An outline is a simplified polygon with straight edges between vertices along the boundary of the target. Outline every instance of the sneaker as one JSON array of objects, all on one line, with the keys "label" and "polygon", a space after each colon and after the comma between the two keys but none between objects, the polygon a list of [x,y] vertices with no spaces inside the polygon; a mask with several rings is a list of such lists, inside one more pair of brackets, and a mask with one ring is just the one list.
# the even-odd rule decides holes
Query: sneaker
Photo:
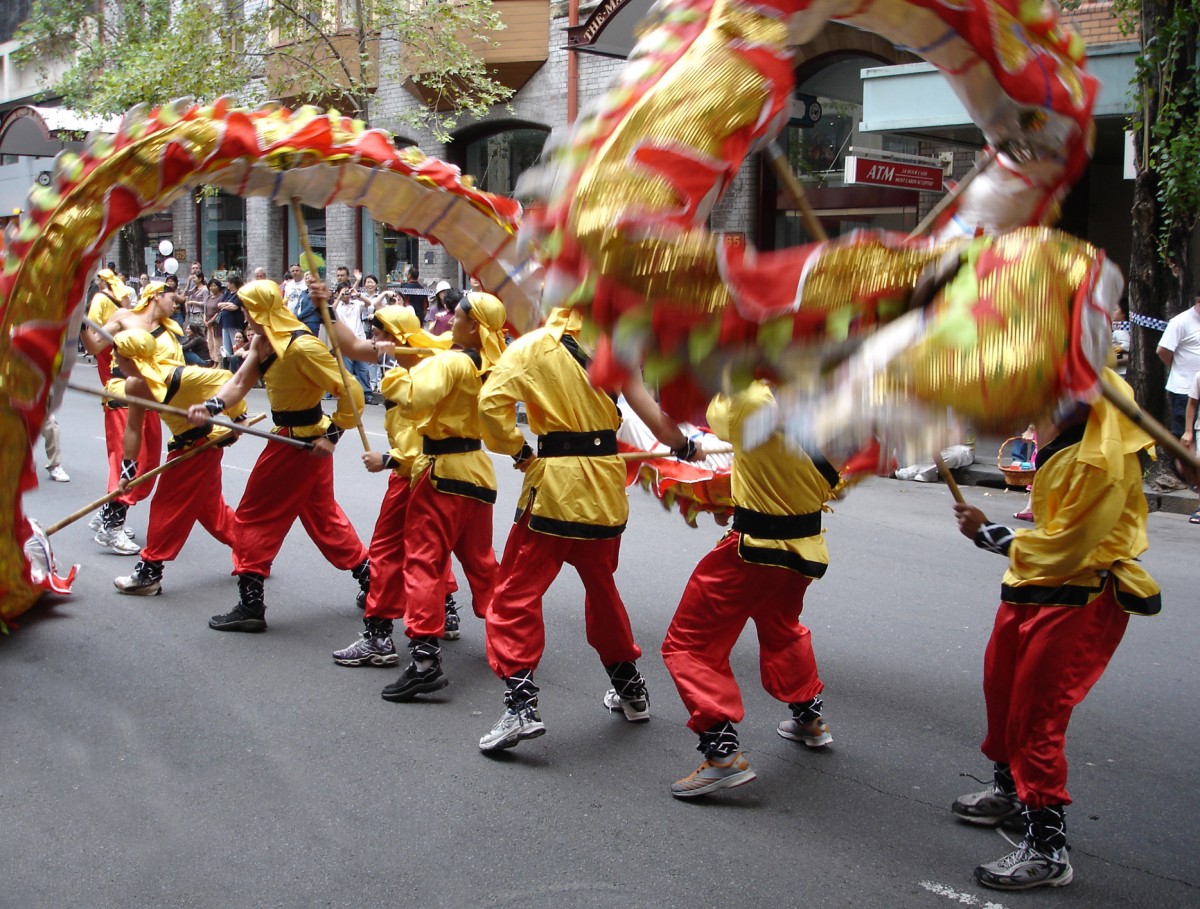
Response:
[{"label": "sneaker", "polygon": [[93,514],[93,515],[88,524],[89,529],[93,531],[99,531],[103,527],[99,510]]},{"label": "sneaker", "polygon": [[63,483],[70,482],[70,478],[63,468],[57,466],[52,468],[47,468],[51,480],[55,482],[59,482]]},{"label": "sneaker", "polygon": [[756,773],[751,768],[743,753],[739,751],[731,755],[726,760],[707,759],[690,775],[673,783],[670,788],[672,795],[678,798],[689,798],[707,794],[721,789],[737,787],[756,780]]},{"label": "sneaker", "polygon": [[647,721],[650,717],[648,694],[644,692],[641,696],[626,699],[619,696],[615,688],[610,688],[603,697],[603,704],[612,712],[621,711],[629,722]]},{"label": "sneaker", "polygon": [[355,667],[367,665],[384,667],[397,665],[400,659],[391,636],[373,636],[364,631],[355,642],[347,648],[333,652],[333,661],[339,665]]},{"label": "sneaker", "polygon": [[1027,837],[1015,851],[993,862],[977,867],[974,872],[975,879],[980,885],[999,890],[1026,890],[1041,886],[1061,887],[1070,883],[1074,877],[1066,847],[1043,853]]},{"label": "sneaker", "polygon": [[209,627],[215,630],[254,633],[266,632],[267,627],[263,613],[256,614],[246,609],[240,601],[230,613],[213,616],[209,622]]},{"label": "sneaker", "polygon": [[117,590],[124,594],[139,596],[155,596],[161,594],[161,579],[153,579],[135,574],[128,576],[122,576],[114,579],[114,585]]},{"label": "sneaker", "polygon": [[803,742],[806,746],[813,748],[822,747],[832,742],[832,738],[829,726],[823,717],[818,716],[807,723],[800,723],[795,718],[782,721],[777,728],[777,733],[782,737],[790,740]]},{"label": "sneaker", "polygon": [[444,640],[453,641],[461,639],[460,618],[455,606],[448,600],[445,609],[445,625],[442,637]]},{"label": "sneaker", "polygon": [[118,527],[112,530],[106,530],[102,529],[95,534],[93,541],[99,545],[119,555],[128,556],[138,555],[140,551],[138,544],[126,535],[123,528]]},{"label": "sneaker", "polygon": [[440,662],[436,662],[422,671],[413,661],[396,681],[382,690],[380,695],[383,699],[395,702],[407,702],[418,694],[429,693],[445,688],[449,683],[442,670]]},{"label": "sneaker", "polygon": [[546,729],[534,704],[526,703],[515,707],[507,708],[490,732],[479,740],[479,749],[484,752],[491,752],[515,747],[520,741],[540,737],[545,733]]},{"label": "sneaker", "polygon": [[966,822],[980,826],[997,827],[1011,821],[1020,825],[1020,829],[1024,829],[1021,803],[1015,794],[1006,793],[994,784],[986,789],[958,797],[950,807],[955,816]]}]

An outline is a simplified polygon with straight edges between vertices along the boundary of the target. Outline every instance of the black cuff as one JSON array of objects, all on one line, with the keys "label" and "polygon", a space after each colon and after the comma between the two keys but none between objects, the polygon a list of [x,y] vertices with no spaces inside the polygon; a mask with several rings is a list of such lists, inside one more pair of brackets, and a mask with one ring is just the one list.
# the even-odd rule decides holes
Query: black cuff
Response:
[{"label": "black cuff", "polygon": [[385,453],[382,457],[382,465],[384,469],[393,470],[399,466],[398,460],[389,453]]},{"label": "black cuff", "polygon": [[976,546],[994,553],[1007,556],[1016,533],[1010,528],[1002,525],[991,523],[985,523],[975,532],[974,541]]},{"label": "black cuff", "polygon": [[222,399],[214,396],[204,402],[203,406],[208,410],[210,416],[219,416],[224,410],[226,405]]},{"label": "black cuff", "polygon": [[135,459],[123,458],[121,464],[120,475],[120,479],[130,481],[136,477],[137,473],[138,463]]},{"label": "black cuff", "polygon": [[340,439],[344,431],[335,424],[331,423],[324,433],[324,437],[332,443],[336,445]]},{"label": "black cuff", "polygon": [[696,454],[696,443],[694,438],[689,438],[685,440],[684,444],[672,450],[671,452],[673,456],[682,461],[689,461]]},{"label": "black cuff", "polygon": [[518,465],[528,459],[534,456],[534,452],[528,443],[524,443],[520,451],[512,457],[514,465]]}]

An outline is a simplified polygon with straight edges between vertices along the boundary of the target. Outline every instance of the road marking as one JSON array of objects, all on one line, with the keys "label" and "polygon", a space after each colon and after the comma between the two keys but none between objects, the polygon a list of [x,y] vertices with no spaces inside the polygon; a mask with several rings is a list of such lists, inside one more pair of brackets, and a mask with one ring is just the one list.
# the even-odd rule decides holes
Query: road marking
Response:
[{"label": "road marking", "polygon": [[975,907],[979,909],[1008,909],[1003,904],[981,899],[973,894],[957,891],[946,885],[928,881],[920,881],[919,886],[935,894],[942,896],[966,906]]}]

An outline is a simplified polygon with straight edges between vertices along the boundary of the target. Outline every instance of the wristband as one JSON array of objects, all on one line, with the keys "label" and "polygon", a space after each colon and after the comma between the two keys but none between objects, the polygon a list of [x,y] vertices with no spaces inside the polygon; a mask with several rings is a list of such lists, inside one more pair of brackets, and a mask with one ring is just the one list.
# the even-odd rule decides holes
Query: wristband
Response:
[{"label": "wristband", "polygon": [[683,444],[678,447],[671,450],[673,456],[682,461],[689,461],[696,455],[696,442],[694,438],[687,438]]},{"label": "wristband", "polygon": [[203,406],[208,410],[210,416],[218,416],[225,408],[225,402],[220,398],[214,396],[204,402]]},{"label": "wristband", "polygon": [[136,477],[137,473],[138,463],[135,459],[123,458],[121,462],[120,479],[124,481],[131,481]]},{"label": "wristband", "polygon": [[331,443],[336,445],[340,439],[343,433],[343,430],[335,424],[331,423],[324,433],[324,438],[328,439]]},{"label": "wristband", "polygon": [[974,539],[975,545],[980,548],[1001,555],[1007,556],[1015,535],[1014,531],[1010,528],[1002,525],[991,523],[984,523],[976,532]]},{"label": "wristband", "polygon": [[382,465],[384,469],[393,470],[399,467],[399,461],[389,453],[385,453],[382,457]]},{"label": "wristband", "polygon": [[516,454],[512,456],[514,465],[518,465],[528,459],[534,456],[534,453],[528,443],[523,443],[521,450]]}]

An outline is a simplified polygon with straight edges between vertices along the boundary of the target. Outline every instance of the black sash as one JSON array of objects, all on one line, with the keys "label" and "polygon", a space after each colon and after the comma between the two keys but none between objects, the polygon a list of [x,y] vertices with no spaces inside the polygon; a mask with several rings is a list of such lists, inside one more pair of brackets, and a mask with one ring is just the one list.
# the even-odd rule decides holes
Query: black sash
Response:
[{"label": "black sash", "polygon": [[553,432],[538,436],[537,455],[542,458],[574,456],[579,457],[592,457],[616,455],[618,451],[615,430],[597,430],[584,432]]},{"label": "black sash", "polygon": [[761,539],[772,539],[777,540],[805,538],[818,535],[821,531],[821,511],[797,515],[771,515],[735,505],[733,521],[733,529],[742,534]]},{"label": "black sash", "polygon": [[480,440],[460,437],[451,437],[444,439],[434,439],[425,436],[422,440],[422,452],[427,455],[441,455],[470,452],[481,450],[482,445]]},{"label": "black sash", "polygon": [[312,425],[318,423],[324,415],[321,405],[319,403],[308,409],[304,410],[278,411],[272,410],[272,418],[277,426],[286,427],[295,427]]}]

